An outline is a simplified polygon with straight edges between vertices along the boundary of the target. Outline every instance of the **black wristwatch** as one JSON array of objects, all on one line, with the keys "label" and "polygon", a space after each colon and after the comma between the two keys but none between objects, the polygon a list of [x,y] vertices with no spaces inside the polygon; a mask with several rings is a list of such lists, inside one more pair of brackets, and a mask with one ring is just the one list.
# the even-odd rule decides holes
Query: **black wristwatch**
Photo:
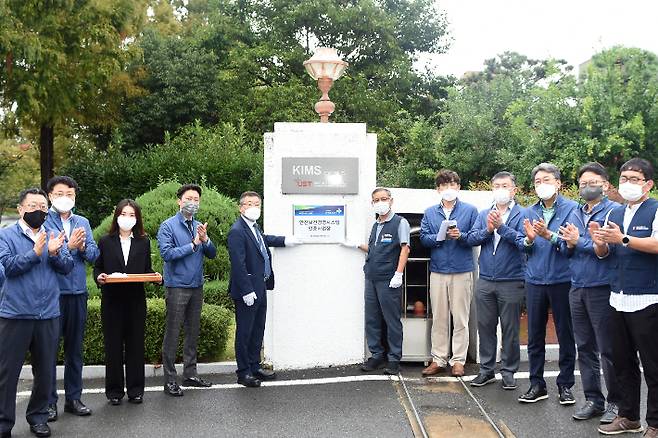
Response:
[{"label": "black wristwatch", "polygon": [[624,247],[628,247],[629,243],[630,243],[630,239],[628,235],[623,235],[622,240],[622,244]]}]

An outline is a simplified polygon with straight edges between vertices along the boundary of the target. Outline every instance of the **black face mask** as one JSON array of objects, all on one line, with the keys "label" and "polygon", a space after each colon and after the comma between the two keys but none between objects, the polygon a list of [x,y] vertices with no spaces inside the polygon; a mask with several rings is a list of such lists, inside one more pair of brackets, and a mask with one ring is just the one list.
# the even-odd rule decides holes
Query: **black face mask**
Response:
[{"label": "black face mask", "polygon": [[581,189],[579,193],[582,199],[588,202],[593,201],[597,199],[602,196],[603,192],[603,187],[599,186],[594,187],[588,186]]},{"label": "black face mask", "polygon": [[45,221],[48,213],[41,210],[34,210],[36,211],[28,212],[24,213],[23,220],[33,229],[38,229],[42,226]]}]

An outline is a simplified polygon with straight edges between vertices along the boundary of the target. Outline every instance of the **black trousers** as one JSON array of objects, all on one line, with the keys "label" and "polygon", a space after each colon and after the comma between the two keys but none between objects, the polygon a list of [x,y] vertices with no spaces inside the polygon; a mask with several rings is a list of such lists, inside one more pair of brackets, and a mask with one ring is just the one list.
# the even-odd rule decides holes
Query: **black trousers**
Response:
[{"label": "black trousers", "polygon": [[613,311],[611,315],[611,327],[613,364],[621,391],[621,399],[618,404],[620,416],[636,421],[640,419],[640,398],[641,376],[638,360],[638,351],[643,366],[645,379],[648,389],[646,420],[649,426],[658,427],[658,350],[656,340],[658,332],[658,303],[636,312],[625,312]]},{"label": "black trousers", "polygon": [[127,290],[129,291],[111,291],[102,295],[101,306],[104,339],[106,372],[105,381],[105,391],[107,398],[121,398],[125,395],[124,388],[124,362],[125,364],[125,387],[129,397],[143,395],[145,383],[144,362],[144,339],[146,312],[146,303],[144,291]]},{"label": "black trousers", "polygon": [[252,306],[247,306],[242,299],[238,300],[234,300],[235,304],[236,331],[235,336],[235,350],[237,366],[237,375],[241,378],[254,373],[260,368],[260,356],[264,335],[267,306],[267,295],[263,293],[262,297],[258,298]]},{"label": "black trousers", "polygon": [[17,385],[24,360],[28,351],[30,351],[33,377],[32,393],[26,411],[26,418],[29,424],[33,425],[46,423],[48,414],[47,407],[51,386],[53,367],[57,351],[57,341],[59,333],[59,317],[51,319],[43,320],[11,319],[0,318],[0,433],[11,431],[15,423]]},{"label": "black trousers", "polygon": [[[88,293],[81,294],[60,294],[60,327],[59,338],[63,338],[64,356],[64,387],[66,400],[80,400],[82,392],[83,344],[87,315],[87,305]],[[56,371],[54,371],[52,378],[51,393],[48,404],[56,404],[58,400],[57,390]],[[56,365],[54,361],[52,367],[56,370]]]}]

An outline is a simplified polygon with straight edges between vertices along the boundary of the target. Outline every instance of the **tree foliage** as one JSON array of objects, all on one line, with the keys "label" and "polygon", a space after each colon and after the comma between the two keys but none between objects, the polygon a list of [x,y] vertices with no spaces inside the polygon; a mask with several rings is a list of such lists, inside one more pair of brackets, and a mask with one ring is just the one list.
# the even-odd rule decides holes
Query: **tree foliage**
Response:
[{"label": "tree foliage", "polygon": [[[568,180],[574,178],[580,166],[589,161],[597,161],[606,166],[614,178],[620,165],[631,157],[643,156],[658,166],[658,59],[655,54],[634,48],[615,47],[595,55],[583,73],[577,78],[562,60],[531,60],[517,53],[504,53],[500,57],[486,61],[484,71],[466,77],[449,89],[447,102],[440,113],[439,127],[428,127],[423,142],[408,141],[393,171],[410,177],[397,182],[401,185],[427,187],[418,176],[429,175],[444,166],[459,171],[465,183],[486,180],[502,169],[514,172],[522,183],[529,184],[529,171],[540,162],[551,161],[560,167]],[[418,160],[420,154],[426,159]]]},{"label": "tree foliage", "polygon": [[130,46],[125,44],[126,39],[138,29],[146,12],[146,0],[2,0],[0,8],[0,52],[5,58],[4,67],[0,72],[0,107],[4,113],[13,112],[24,125],[33,127],[38,136],[41,155],[42,184],[52,175],[55,131],[74,122],[101,125],[110,122],[116,113],[116,97],[126,83],[121,67],[131,54]]}]

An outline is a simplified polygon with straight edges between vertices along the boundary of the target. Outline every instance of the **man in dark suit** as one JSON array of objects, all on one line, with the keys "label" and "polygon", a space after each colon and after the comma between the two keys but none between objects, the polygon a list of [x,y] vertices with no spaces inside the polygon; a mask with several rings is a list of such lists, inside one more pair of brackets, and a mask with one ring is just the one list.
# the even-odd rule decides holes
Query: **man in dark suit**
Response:
[{"label": "man in dark suit", "polygon": [[235,303],[236,315],[235,354],[236,354],[238,383],[248,387],[259,387],[262,380],[273,380],[276,374],[270,370],[263,369],[260,363],[260,353],[264,334],[267,305],[266,290],[274,289],[274,276],[272,269],[270,247],[290,247],[301,243],[293,237],[289,237],[266,235],[261,232],[256,221],[260,218],[261,208],[261,198],[257,192],[245,192],[240,196],[239,207],[241,215],[232,226],[228,235],[228,248],[231,264],[231,275],[229,285],[230,294]]}]

